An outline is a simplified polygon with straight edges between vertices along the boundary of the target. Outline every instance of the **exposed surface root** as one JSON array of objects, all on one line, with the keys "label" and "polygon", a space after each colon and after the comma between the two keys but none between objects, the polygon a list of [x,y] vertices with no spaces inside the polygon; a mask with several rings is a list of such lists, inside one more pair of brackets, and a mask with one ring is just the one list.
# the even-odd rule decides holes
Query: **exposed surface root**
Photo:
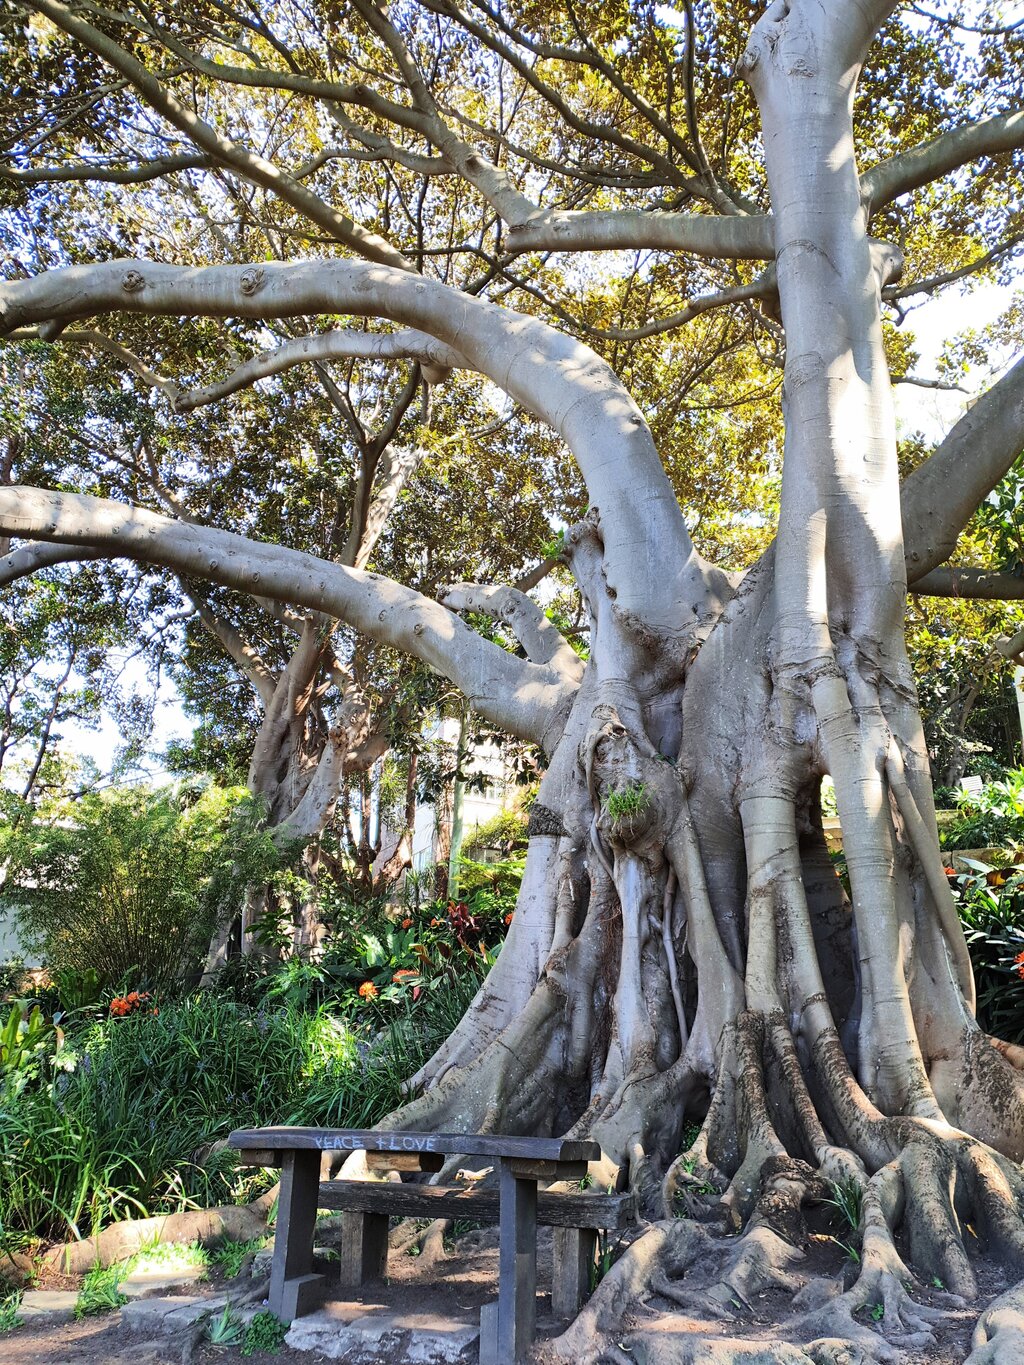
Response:
[{"label": "exposed surface root", "polygon": [[82,1274],[97,1266],[106,1267],[154,1244],[198,1241],[206,1245],[223,1237],[242,1242],[266,1235],[267,1218],[277,1198],[279,1187],[275,1186],[247,1206],[222,1206],[207,1210],[193,1210],[160,1217],[130,1220],[114,1224],[94,1237],[52,1247],[41,1257],[43,1265],[64,1274]]},{"label": "exposed surface root", "polygon": [[617,1365],[870,1365],[876,1358],[856,1344],[842,1339],[823,1339],[802,1345],[782,1341],[758,1342],[734,1338],[716,1338],[694,1332],[691,1320],[669,1317],[659,1324],[658,1330],[631,1333],[603,1352],[587,1357],[587,1362],[613,1362]]},{"label": "exposed surface root", "polygon": [[575,1361],[594,1359],[595,1344],[609,1334],[617,1333],[625,1313],[649,1297],[654,1279],[680,1278],[699,1258],[707,1256],[713,1249],[712,1239],[704,1229],[688,1220],[656,1223],[636,1240],[610,1269],[583,1310],[564,1334],[548,1345],[549,1359],[555,1361]]},{"label": "exposed surface root", "polygon": [[1019,1365],[1024,1359],[1024,1281],[998,1297],[980,1315],[972,1341],[972,1351],[964,1365]]}]

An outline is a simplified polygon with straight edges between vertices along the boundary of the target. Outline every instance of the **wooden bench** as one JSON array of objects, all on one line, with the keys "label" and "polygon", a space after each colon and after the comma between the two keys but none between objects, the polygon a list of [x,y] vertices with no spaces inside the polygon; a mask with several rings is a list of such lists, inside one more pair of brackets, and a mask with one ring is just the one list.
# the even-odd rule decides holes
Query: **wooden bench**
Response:
[{"label": "wooden bench", "polygon": [[[632,1196],[538,1192],[538,1181],[581,1180],[601,1150],[595,1142],[463,1134],[435,1134],[279,1127],[234,1131],[228,1140],[246,1163],[282,1169],[268,1307],[285,1322],[301,1315],[320,1301],[325,1277],[313,1273],[313,1234],[318,1207],[343,1213],[340,1286],[352,1289],[385,1276],[390,1217],[447,1218],[500,1223],[498,1304],[486,1306],[481,1315],[481,1365],[511,1365],[522,1359],[534,1339],[536,1326],[536,1231],[538,1223],[554,1228],[553,1312],[556,1318],[572,1319],[588,1295],[598,1232],[621,1230],[637,1221]],[[363,1150],[371,1171],[439,1172],[447,1156],[485,1157],[498,1165],[498,1189],[477,1184],[445,1186],[403,1182],[320,1180],[322,1154]]]}]

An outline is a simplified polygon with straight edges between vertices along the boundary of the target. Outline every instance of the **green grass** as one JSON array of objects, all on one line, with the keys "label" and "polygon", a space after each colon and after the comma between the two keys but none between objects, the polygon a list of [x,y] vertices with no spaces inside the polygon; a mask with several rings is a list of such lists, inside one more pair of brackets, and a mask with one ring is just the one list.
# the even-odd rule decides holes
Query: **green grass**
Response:
[{"label": "green grass", "polygon": [[75,1309],[75,1316],[79,1318],[115,1309],[128,1300],[120,1291],[120,1285],[134,1273],[172,1273],[199,1268],[205,1275],[212,1257],[202,1245],[195,1241],[188,1243],[153,1243],[131,1257],[106,1267],[96,1267],[84,1275]]},{"label": "green grass", "polygon": [[115,1310],[128,1300],[120,1293],[119,1284],[127,1276],[123,1262],[107,1267],[97,1267],[85,1273],[75,1307],[75,1317],[80,1318]]},{"label": "green grass", "polygon": [[246,1258],[262,1249],[266,1244],[268,1238],[256,1238],[245,1241],[226,1241],[210,1253],[210,1263],[228,1279],[237,1277]]},{"label": "green grass", "polygon": [[643,782],[631,782],[625,786],[611,790],[604,796],[603,807],[610,819],[618,820],[635,816],[645,812],[649,803],[649,795]]},{"label": "green grass", "polygon": [[832,1196],[822,1202],[827,1206],[833,1208],[850,1231],[856,1233],[860,1227],[863,1203],[863,1187],[852,1175],[838,1181],[831,1182]]},{"label": "green grass", "polygon": [[11,1331],[22,1323],[19,1314],[21,1302],[21,1294],[19,1290],[0,1296],[0,1334]]}]

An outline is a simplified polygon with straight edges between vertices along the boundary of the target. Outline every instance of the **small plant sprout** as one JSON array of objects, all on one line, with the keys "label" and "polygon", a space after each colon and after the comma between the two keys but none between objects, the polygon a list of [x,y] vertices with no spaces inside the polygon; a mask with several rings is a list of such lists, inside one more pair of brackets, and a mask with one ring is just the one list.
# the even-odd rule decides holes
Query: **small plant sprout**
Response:
[{"label": "small plant sprout", "polygon": [[0,1334],[10,1331],[22,1324],[22,1320],[19,1315],[19,1311],[21,1300],[21,1295],[19,1290],[5,1296],[0,1296]]},{"label": "small plant sprout", "polygon": [[107,1267],[97,1267],[85,1273],[75,1306],[75,1318],[79,1318],[115,1310],[127,1300],[118,1287],[130,1271],[130,1263],[121,1262]]},{"label": "small plant sprout", "polygon": [[221,1313],[208,1322],[206,1332],[207,1341],[212,1345],[223,1349],[239,1345],[242,1341],[243,1325],[241,1318],[232,1307],[230,1303],[226,1303]]},{"label": "small plant sprout", "polygon": [[253,1315],[244,1331],[241,1349],[242,1356],[250,1356],[258,1352],[276,1354],[283,1344],[288,1330],[287,1325],[272,1312],[264,1310]]},{"label": "small plant sprout", "polygon": [[831,1182],[832,1197],[823,1201],[825,1205],[834,1209],[852,1232],[856,1233],[860,1228],[863,1204],[863,1187],[854,1176],[848,1176],[839,1181]]},{"label": "small plant sprout", "polygon": [[649,795],[644,783],[637,781],[633,781],[624,786],[608,791],[604,797],[603,806],[606,813],[611,820],[616,821],[637,816],[643,813],[649,805]]}]

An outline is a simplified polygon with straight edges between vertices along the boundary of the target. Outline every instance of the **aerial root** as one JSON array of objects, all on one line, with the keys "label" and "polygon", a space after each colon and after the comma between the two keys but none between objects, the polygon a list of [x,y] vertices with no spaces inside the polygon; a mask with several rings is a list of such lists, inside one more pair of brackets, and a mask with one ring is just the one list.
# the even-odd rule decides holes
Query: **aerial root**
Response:
[{"label": "aerial root", "polygon": [[96,1267],[104,1267],[125,1259],[146,1247],[159,1243],[194,1241],[209,1245],[225,1238],[235,1241],[246,1241],[266,1236],[268,1216],[276,1201],[279,1186],[275,1186],[248,1204],[240,1206],[229,1205],[206,1209],[195,1209],[161,1216],[128,1220],[116,1223],[88,1239],[52,1246],[41,1256],[41,1264],[64,1274],[83,1274]]}]

